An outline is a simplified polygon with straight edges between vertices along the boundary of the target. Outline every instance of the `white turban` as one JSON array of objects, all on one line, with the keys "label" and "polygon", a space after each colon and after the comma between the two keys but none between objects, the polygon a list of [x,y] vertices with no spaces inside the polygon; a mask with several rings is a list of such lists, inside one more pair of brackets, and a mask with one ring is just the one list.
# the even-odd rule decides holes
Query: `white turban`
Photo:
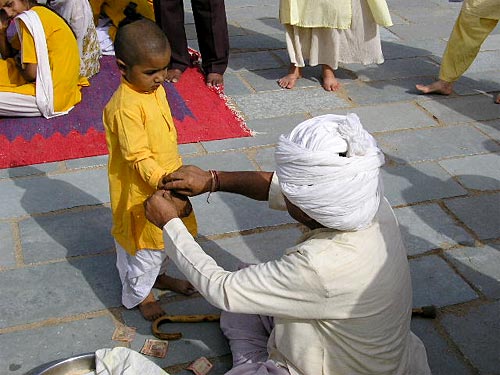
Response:
[{"label": "white turban", "polygon": [[280,136],[275,155],[277,166],[276,172],[283,194],[295,205],[314,220],[326,227],[349,231],[363,229],[370,225],[378,209],[382,194],[382,185],[379,174],[379,168],[384,164],[384,157],[375,140],[362,126],[357,115],[352,113],[345,116],[329,114],[312,118],[297,125],[290,134]]}]

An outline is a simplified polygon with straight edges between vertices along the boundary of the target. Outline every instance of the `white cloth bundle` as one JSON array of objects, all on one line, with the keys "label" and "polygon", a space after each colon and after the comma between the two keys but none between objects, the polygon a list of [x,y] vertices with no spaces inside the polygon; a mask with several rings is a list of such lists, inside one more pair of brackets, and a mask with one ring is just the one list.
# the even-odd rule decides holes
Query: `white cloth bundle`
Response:
[{"label": "white cloth bundle", "polygon": [[329,114],[306,120],[295,127],[290,134],[281,136],[277,145],[275,155],[277,166],[276,173],[279,179],[282,191],[289,201],[300,208],[306,214],[326,227],[348,231],[363,229],[370,225],[378,209],[382,194],[382,184],[379,174],[379,168],[384,164],[384,157],[375,140],[362,126],[357,115],[352,113],[345,116]]}]

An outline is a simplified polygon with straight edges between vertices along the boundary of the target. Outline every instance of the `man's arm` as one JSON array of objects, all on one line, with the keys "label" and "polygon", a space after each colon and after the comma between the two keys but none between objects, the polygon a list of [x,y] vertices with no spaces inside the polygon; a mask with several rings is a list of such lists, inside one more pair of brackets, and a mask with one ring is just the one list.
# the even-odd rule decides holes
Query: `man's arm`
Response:
[{"label": "man's arm", "polygon": [[221,191],[243,195],[256,200],[263,201],[268,200],[269,188],[272,180],[273,172],[252,171],[238,171],[234,172],[220,171],[206,171],[192,165],[188,165],[180,168],[176,171],[166,176],[163,181],[163,188],[170,190],[174,190],[181,194],[192,196],[208,192]]}]

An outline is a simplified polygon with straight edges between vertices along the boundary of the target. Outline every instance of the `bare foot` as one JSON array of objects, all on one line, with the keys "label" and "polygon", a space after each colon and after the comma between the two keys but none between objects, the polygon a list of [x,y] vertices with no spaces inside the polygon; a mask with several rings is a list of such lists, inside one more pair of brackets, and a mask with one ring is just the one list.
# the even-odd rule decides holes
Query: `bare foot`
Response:
[{"label": "bare foot", "polygon": [[334,70],[328,65],[322,65],[322,87],[327,91],[337,91],[340,87],[340,85],[336,78],[334,74]]},{"label": "bare foot", "polygon": [[138,307],[143,317],[147,320],[152,321],[166,314],[162,308],[160,304],[155,298],[151,291],[146,298],[140,303]]},{"label": "bare foot", "polygon": [[186,280],[183,280],[171,277],[165,274],[163,274],[158,276],[153,287],[158,289],[165,290],[170,290],[180,294],[190,295],[196,292],[195,288],[193,287],[191,283]]},{"label": "bare foot", "polygon": [[495,101],[496,104],[500,104],[500,94],[498,94]]},{"label": "bare foot", "polygon": [[298,67],[293,64],[291,64],[287,75],[283,77],[278,80],[278,85],[282,88],[292,89],[295,85],[297,80],[301,78],[302,78],[302,68]]},{"label": "bare foot", "polygon": [[206,78],[206,82],[207,86],[211,87],[212,86],[219,86],[223,85],[223,75],[218,73],[209,73]]},{"label": "bare foot", "polygon": [[425,94],[434,93],[444,95],[450,95],[452,92],[452,88],[453,84],[451,82],[447,82],[442,80],[438,80],[429,85],[425,85],[417,84],[416,86],[417,90],[418,90]]},{"label": "bare foot", "polygon": [[167,74],[166,81],[169,82],[175,83],[178,82],[183,72],[179,69],[169,69],[168,71],[167,69]]}]

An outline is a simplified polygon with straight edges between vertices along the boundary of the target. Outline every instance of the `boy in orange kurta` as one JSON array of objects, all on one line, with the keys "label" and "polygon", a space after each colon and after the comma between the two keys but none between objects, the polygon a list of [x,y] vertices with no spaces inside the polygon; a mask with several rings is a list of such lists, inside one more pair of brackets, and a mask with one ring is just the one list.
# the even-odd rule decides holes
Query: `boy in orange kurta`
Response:
[{"label": "boy in orange kurta", "polygon": [[[143,204],[146,198],[163,187],[163,176],[181,167],[182,161],[178,151],[176,131],[163,86],[170,57],[170,49],[165,35],[154,22],[144,18],[119,27],[114,44],[116,59],[122,78],[120,85],[104,109],[103,118],[109,155],[108,171],[113,222],[112,232],[117,248],[117,265],[122,283],[122,302],[127,309],[138,305],[141,312],[147,320],[154,320],[165,313],[152,293],[152,288],[168,289],[185,294],[192,294],[194,290],[189,282],[170,277],[165,273],[168,259],[165,255],[162,232],[146,219]],[[196,220],[188,199],[178,197],[179,210],[185,216],[183,220],[192,233],[196,233]]]}]

